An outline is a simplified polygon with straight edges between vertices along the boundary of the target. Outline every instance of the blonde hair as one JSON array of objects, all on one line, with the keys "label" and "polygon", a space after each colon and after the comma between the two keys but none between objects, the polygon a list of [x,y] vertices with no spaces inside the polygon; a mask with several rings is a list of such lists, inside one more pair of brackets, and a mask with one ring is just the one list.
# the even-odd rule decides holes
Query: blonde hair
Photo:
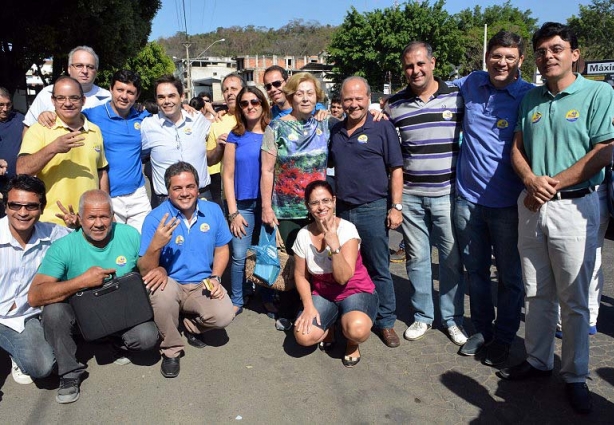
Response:
[{"label": "blonde hair", "polygon": [[318,102],[322,102],[324,99],[324,93],[322,89],[320,81],[316,78],[309,72],[299,72],[290,77],[283,88],[283,92],[284,92],[289,102],[292,103],[293,97],[297,90],[299,85],[304,82],[308,81],[313,83],[315,88],[317,100]]}]

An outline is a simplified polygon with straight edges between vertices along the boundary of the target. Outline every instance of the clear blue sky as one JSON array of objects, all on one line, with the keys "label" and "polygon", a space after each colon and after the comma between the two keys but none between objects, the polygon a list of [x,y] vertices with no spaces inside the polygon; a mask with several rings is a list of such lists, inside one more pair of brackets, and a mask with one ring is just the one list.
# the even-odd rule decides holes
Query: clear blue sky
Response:
[{"label": "clear blue sky", "polygon": [[[276,29],[286,24],[292,19],[315,20],[322,24],[338,25],[343,22],[346,13],[352,5],[360,12],[386,8],[394,4],[394,0],[309,0],[305,1],[281,0],[162,0],[162,7],[154,19],[150,39],[172,36],[178,31],[184,31],[185,25],[182,10],[185,3],[187,30],[190,35],[213,31],[218,27],[242,26],[253,25]],[[522,11],[530,9],[533,17],[538,19],[539,24],[550,21],[566,22],[567,18],[579,12],[578,4],[591,4],[590,0],[571,1],[567,0],[515,0],[511,3]],[[447,0],[445,8],[452,14],[479,4],[482,8],[504,2],[492,0]],[[432,5],[435,0],[429,0]]]}]

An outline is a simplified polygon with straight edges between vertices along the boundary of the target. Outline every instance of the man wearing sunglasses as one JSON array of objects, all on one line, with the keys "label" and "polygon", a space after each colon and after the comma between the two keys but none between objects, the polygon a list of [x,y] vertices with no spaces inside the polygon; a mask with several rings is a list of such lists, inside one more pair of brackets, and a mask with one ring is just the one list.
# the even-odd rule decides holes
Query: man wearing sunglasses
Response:
[{"label": "man wearing sunglasses", "polygon": [[0,262],[3,268],[0,278],[0,346],[11,356],[13,380],[20,384],[29,384],[34,379],[46,377],[51,373],[55,362],[54,354],[50,345],[45,341],[40,319],[41,310],[30,306],[27,301],[28,292],[32,281],[40,264],[51,243],[70,233],[67,228],[53,224],[38,222],[46,204],[45,185],[39,178],[25,175],[16,175],[9,180],[6,189],[6,217],[0,219]]},{"label": "man wearing sunglasses", "polygon": [[[93,108],[106,102],[110,99],[111,95],[109,91],[94,84],[97,75],[99,64],[99,58],[92,48],[88,46],[78,46],[71,51],[68,56],[68,75],[78,81],[87,100],[83,109]],[[37,121],[40,114],[45,111],[54,111],[54,106],[51,96],[52,95],[53,85],[48,85],[38,94],[27,113],[23,122],[26,127],[30,127]]]},{"label": "man wearing sunglasses", "polygon": [[81,113],[85,100],[82,87],[77,80],[67,76],[62,76],[55,82],[52,94],[52,99],[57,117],[53,126],[48,128],[36,122],[25,134],[17,162],[17,174],[37,175],[47,186],[47,198],[54,200],[41,216],[41,220],[63,224],[63,212],[55,202],[59,201],[68,208],[77,206],[81,194],[88,190],[99,188],[109,193],[109,183],[107,171],[108,165],[104,152],[102,135],[99,127],[91,123]]}]

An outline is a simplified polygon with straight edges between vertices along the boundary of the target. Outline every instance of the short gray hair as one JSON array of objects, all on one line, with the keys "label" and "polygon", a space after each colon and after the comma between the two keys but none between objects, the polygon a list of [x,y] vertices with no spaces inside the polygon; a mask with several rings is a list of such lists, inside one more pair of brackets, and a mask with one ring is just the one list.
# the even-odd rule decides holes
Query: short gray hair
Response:
[{"label": "short gray hair", "polygon": [[11,99],[11,96],[9,91],[5,88],[0,86],[0,97],[5,97],[9,99]]},{"label": "short gray hair", "polygon": [[353,80],[357,80],[363,82],[363,83],[366,87],[367,91],[367,95],[371,95],[371,89],[369,84],[367,80],[364,78],[360,76],[352,76],[345,78],[342,83],[340,91],[342,92],[346,84],[347,84]]},{"label": "short gray hair", "polygon": [[73,55],[78,51],[84,51],[90,54],[94,57],[95,61],[95,66],[98,71],[99,65],[99,57],[91,47],[83,45],[84,46],[78,46],[73,49],[69,52],[68,59],[68,66],[71,66],[73,62]]},{"label": "short gray hair", "polygon": [[110,196],[107,192],[97,189],[87,191],[82,194],[79,200],[79,216],[83,218],[83,213],[86,203],[98,201],[102,201],[108,204],[110,209],[111,216],[113,217],[114,214],[112,201]]}]

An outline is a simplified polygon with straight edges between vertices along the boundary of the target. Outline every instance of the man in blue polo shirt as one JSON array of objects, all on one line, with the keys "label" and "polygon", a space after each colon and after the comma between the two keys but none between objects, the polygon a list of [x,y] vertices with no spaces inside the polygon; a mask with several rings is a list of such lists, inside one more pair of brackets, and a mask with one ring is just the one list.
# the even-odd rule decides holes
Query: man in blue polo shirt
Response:
[{"label": "man in blue polo shirt", "polygon": [[577,38],[570,28],[559,23],[547,22],[532,37],[537,67],[547,83],[528,92],[521,103],[511,153],[512,165],[526,187],[518,199],[519,233],[518,245],[526,294],[525,303],[525,348],[528,356],[523,363],[498,371],[502,379],[514,380],[550,376],[554,365],[554,337],[557,321],[557,301],[560,306],[563,331],[560,376],[566,384],[567,396],[572,407],[579,413],[589,413],[592,408],[590,393],[585,382],[589,372],[589,322],[588,291],[594,268],[599,224],[599,199],[594,187],[604,180],[604,168],[611,160],[614,141],[614,92],[606,83],[587,80],[573,72],[573,65],[580,57]]},{"label": "man in blue polo shirt", "polygon": [[103,137],[105,152],[109,166],[110,195],[112,199],[115,221],[131,225],[140,231],[144,220],[151,208],[145,187],[145,181],[142,170],[141,159],[141,134],[140,130],[143,119],[151,115],[145,110],[138,112],[133,106],[141,93],[141,78],[135,73],[128,70],[120,70],[113,75],[110,89],[112,101],[83,112],[87,118],[100,127]]},{"label": "man in blue polo shirt", "polygon": [[229,243],[232,237],[220,207],[215,203],[198,199],[198,173],[193,166],[185,162],[178,162],[167,168],[164,178],[169,198],[150,213],[145,220],[142,231],[139,265],[142,275],[161,265],[168,273],[168,281],[159,286],[152,286],[151,300],[154,311],[154,319],[163,338],[160,346],[162,354],[161,374],[169,379],[178,376],[180,369],[179,358],[184,347],[183,341],[177,328],[180,312],[185,314],[183,322],[188,343],[200,349],[207,345],[197,335],[210,330],[226,327],[234,318],[232,304],[226,291],[221,284],[221,277],[229,260]]},{"label": "man in blue polo shirt", "polygon": [[[24,116],[19,112],[13,110],[12,97],[6,88],[0,86],[0,192],[4,193],[9,181],[16,173],[16,166],[17,158],[21,145],[23,129],[23,122]],[[0,201],[0,217],[5,216],[5,209],[1,198]]]},{"label": "man in blue polo shirt", "polygon": [[[330,139],[329,165],[335,167],[335,180],[337,191],[337,212],[340,217],[354,223],[362,239],[361,248],[362,258],[376,287],[379,298],[379,308],[374,328],[387,347],[397,347],[401,344],[394,328],[396,317],[396,301],[393,283],[389,269],[389,246],[388,229],[396,229],[402,223],[402,196],[403,176],[402,169],[403,161],[398,135],[393,125],[388,121],[375,122],[368,110],[371,94],[370,88],[366,80],[360,77],[349,77],[342,83],[341,98],[346,118],[332,127]],[[389,197],[393,207],[389,209]]]},{"label": "man in blue polo shirt", "polygon": [[[519,35],[506,31],[501,31],[489,40],[486,55],[487,71],[477,71],[453,83],[460,88],[466,107],[463,123],[463,140],[457,166],[457,196],[455,208],[455,219],[458,241],[467,273],[470,297],[471,320],[476,331],[461,349],[459,354],[471,356],[476,354],[486,345],[486,351],[483,362],[491,367],[504,363],[508,358],[510,346],[519,328],[524,291],[521,274],[520,259],[516,248],[518,240],[518,212],[516,203],[523,186],[511,165],[510,154],[514,129],[517,119],[518,107],[524,96],[533,86],[521,78],[520,67],[524,58],[524,43]],[[496,320],[493,302],[490,266],[493,251],[498,275]]]},{"label": "man in blue polo shirt", "polygon": [[410,341],[421,339],[432,326],[434,318],[433,286],[431,268],[431,245],[437,246],[439,258],[439,307],[442,323],[452,341],[458,345],[462,345],[468,340],[462,327],[464,310],[463,302],[464,288],[460,254],[453,229],[453,204],[456,164],[464,105],[457,87],[447,85],[442,79],[434,77],[436,59],[429,44],[421,41],[413,41],[406,46],[401,56],[403,67],[408,84],[407,88],[392,96],[387,103],[386,110],[391,120],[400,132],[403,157],[403,221],[402,228],[405,242],[406,268],[410,283],[411,304],[414,311],[414,321],[404,333],[404,338]]}]

